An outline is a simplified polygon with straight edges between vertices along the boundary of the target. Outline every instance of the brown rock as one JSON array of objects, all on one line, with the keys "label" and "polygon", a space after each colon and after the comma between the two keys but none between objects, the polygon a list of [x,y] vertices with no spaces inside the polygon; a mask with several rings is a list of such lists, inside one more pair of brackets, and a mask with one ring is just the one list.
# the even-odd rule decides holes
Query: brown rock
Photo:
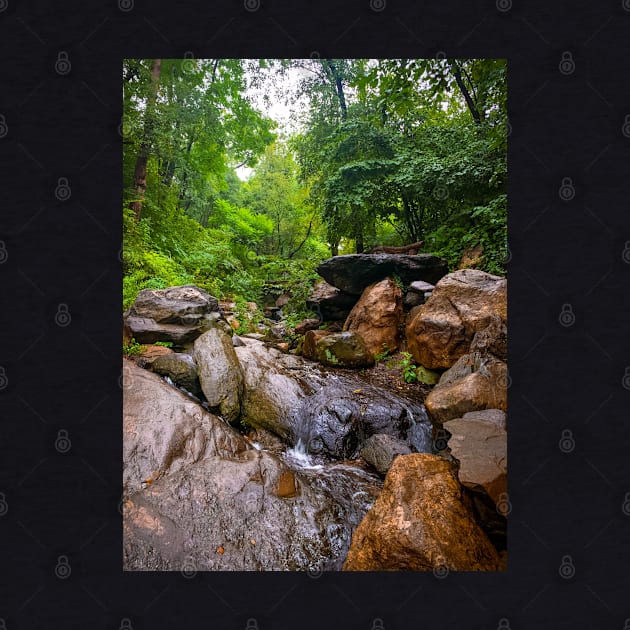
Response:
[{"label": "brown rock", "polygon": [[463,491],[451,464],[439,456],[428,454],[398,455],[387,474],[382,491],[374,505],[354,532],[351,546],[342,570],[382,571],[405,570],[428,571],[441,566],[456,571],[494,571],[500,569],[500,559],[496,550],[475,520],[463,497]]},{"label": "brown rock", "polygon": [[344,331],[354,331],[360,334],[368,349],[373,355],[382,351],[386,347],[393,351],[398,349],[400,344],[399,328],[403,317],[402,300],[402,292],[392,278],[386,278],[367,287],[347,318],[343,327]]},{"label": "brown rock", "polygon": [[462,484],[474,491],[483,491],[490,497],[495,504],[499,501],[500,495],[507,492],[507,432],[494,423],[481,420],[458,418],[445,423],[444,428],[452,434],[448,442],[452,454],[460,463],[458,478]]},{"label": "brown rock", "polygon": [[316,346],[319,340],[328,335],[333,334],[329,331],[321,330],[311,330],[306,332],[302,348],[302,356],[312,360],[317,360],[316,353]]},{"label": "brown rock", "polygon": [[503,324],[507,318],[507,280],[475,269],[464,269],[447,275],[438,282],[431,296],[408,321],[406,332],[408,347],[417,362],[431,369],[448,368],[454,364],[457,359],[468,352],[475,333],[487,327],[496,315]]},{"label": "brown rock", "polygon": [[274,492],[275,495],[282,498],[291,498],[297,496],[299,489],[294,474],[289,470],[283,470],[279,475],[276,481]]},{"label": "brown rock", "polygon": [[476,353],[462,356],[450,369],[443,374],[439,382],[426,398],[425,405],[430,416],[435,422],[442,423],[455,418],[460,418],[467,412],[486,409],[492,409],[507,410],[507,364],[491,356],[484,357]]}]

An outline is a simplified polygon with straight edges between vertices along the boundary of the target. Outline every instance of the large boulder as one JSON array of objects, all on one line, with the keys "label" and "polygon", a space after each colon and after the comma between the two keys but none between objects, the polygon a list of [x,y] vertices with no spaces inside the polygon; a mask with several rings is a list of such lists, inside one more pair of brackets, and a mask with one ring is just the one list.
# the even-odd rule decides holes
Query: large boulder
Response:
[{"label": "large boulder", "polygon": [[466,412],[489,409],[507,410],[507,382],[508,378],[507,365],[503,362],[490,355],[485,356],[477,353],[472,353],[463,356],[448,370],[441,377],[439,382],[426,398],[425,405],[432,419],[438,423],[443,423],[449,420],[462,417]]},{"label": "large boulder", "polygon": [[438,282],[430,298],[409,318],[406,330],[408,348],[417,362],[431,369],[442,369],[451,367],[459,357],[469,352],[475,333],[484,329],[492,322],[498,320],[504,324],[507,318],[507,280],[475,269],[463,269],[447,275]]},{"label": "large boulder", "polygon": [[436,569],[458,571],[494,571],[500,569],[500,559],[496,549],[476,522],[473,513],[464,498],[462,488],[450,462],[438,456],[427,454],[411,454],[398,456],[386,476],[383,489],[375,503],[353,534],[351,546],[342,570],[359,571],[407,570],[426,571]]},{"label": "large boulder", "polygon": [[125,321],[133,337],[140,343],[153,343],[157,341],[170,341],[177,345],[182,345],[193,340],[213,325],[220,316],[218,300],[199,287],[188,285],[155,290],[147,289],[140,291],[133,304],[125,314]]},{"label": "large boulder", "polygon": [[250,448],[240,435],[215,416],[209,413],[183,393],[168,384],[157,375],[138,367],[132,362],[123,360],[123,488],[125,493],[132,493],[158,478],[169,475],[210,456],[232,457]]},{"label": "large boulder", "polygon": [[330,284],[348,294],[359,295],[371,284],[389,276],[396,274],[400,277],[403,283],[408,284],[416,280],[423,280],[434,284],[447,273],[447,264],[445,260],[430,254],[407,255],[382,253],[380,254],[355,254],[336,256],[322,262],[317,268],[317,272]]},{"label": "large boulder", "polygon": [[367,287],[347,318],[343,327],[344,331],[351,331],[359,333],[371,354],[375,355],[380,352],[386,347],[391,351],[398,350],[400,343],[400,335],[399,331],[403,316],[402,299],[402,292],[392,278],[387,278]]},{"label": "large boulder", "polygon": [[208,457],[156,482],[127,499],[123,505],[123,569],[128,570],[228,571],[263,570],[338,570],[348,550],[352,531],[370,507],[380,489],[378,479],[361,471],[337,471],[333,478],[335,487],[327,488],[325,482],[316,483],[317,479],[326,479],[327,471],[315,478],[293,471],[275,455],[252,449],[231,458]]},{"label": "large boulder", "polygon": [[448,444],[452,454],[460,463],[458,477],[461,483],[473,491],[483,492],[489,496],[496,505],[501,495],[507,492],[507,432],[495,423],[469,417],[455,419],[444,423],[444,427],[451,435]]},{"label": "large boulder", "polygon": [[362,335],[353,331],[348,331],[339,333],[333,333],[323,337],[317,342],[315,349],[315,356],[318,361],[324,365],[332,367],[357,368],[371,367],[374,363],[374,357],[364,341]]},{"label": "large boulder", "polygon": [[403,440],[413,451],[428,452],[432,451],[431,426],[424,407],[352,377],[344,375],[328,373],[325,369],[293,355],[285,355],[274,349],[259,345],[235,348],[243,369],[245,385],[242,407],[242,417],[248,424],[271,431],[291,444],[302,443],[311,453],[349,459],[357,457],[366,440],[373,434],[384,433]]},{"label": "large boulder", "polygon": [[367,439],[361,451],[361,457],[383,475],[387,473],[395,457],[402,454],[410,454],[412,451],[406,443],[399,439],[387,434],[376,434]]},{"label": "large boulder", "polygon": [[218,410],[223,417],[230,421],[234,421],[240,416],[240,401],[243,389],[243,378],[241,368],[230,335],[220,328],[214,328],[204,333],[194,341],[192,357],[197,367],[197,372],[202,390],[210,407]]},{"label": "large boulder", "polygon": [[319,319],[323,321],[331,321],[344,320],[350,312],[357,300],[357,296],[348,294],[331,285],[324,281],[317,283],[306,301],[306,306],[312,311],[317,314]]},{"label": "large boulder", "polygon": [[182,387],[196,396],[201,393],[201,389],[197,373],[197,367],[194,361],[190,355],[182,353],[170,353],[159,357],[153,361],[150,367],[152,371],[162,376],[167,376],[176,384]]}]

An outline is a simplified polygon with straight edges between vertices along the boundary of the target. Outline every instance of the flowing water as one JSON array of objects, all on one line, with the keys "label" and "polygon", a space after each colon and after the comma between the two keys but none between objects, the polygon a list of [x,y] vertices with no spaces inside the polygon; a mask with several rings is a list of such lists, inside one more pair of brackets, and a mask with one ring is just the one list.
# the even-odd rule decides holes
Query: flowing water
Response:
[{"label": "flowing water", "polygon": [[[321,449],[316,436],[311,435],[310,423],[304,424],[297,435],[293,446],[286,446],[279,458],[304,482],[330,499],[329,506],[333,504],[332,515],[329,507],[320,524],[330,542],[330,556],[319,560],[313,570],[340,570],[350,545],[352,533],[374,503],[382,488],[382,481],[379,476],[367,470],[357,461],[337,461],[326,455]],[[208,410],[207,404],[165,376],[164,380],[170,385],[181,391]],[[255,450],[266,451],[265,447],[259,443],[250,440],[249,443]]]}]

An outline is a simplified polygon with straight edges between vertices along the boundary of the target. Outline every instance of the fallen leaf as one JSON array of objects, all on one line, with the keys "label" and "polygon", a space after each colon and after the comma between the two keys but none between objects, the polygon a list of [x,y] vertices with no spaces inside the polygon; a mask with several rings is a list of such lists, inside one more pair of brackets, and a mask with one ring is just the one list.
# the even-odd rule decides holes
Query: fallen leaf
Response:
[{"label": "fallen leaf", "polygon": [[219,546],[217,550],[217,553],[221,554],[225,553],[223,552],[225,551],[223,546]]},{"label": "fallen leaf", "polygon": [[252,539],[254,538],[250,539],[250,543],[253,545],[255,545],[256,544],[254,539]]},{"label": "fallen leaf", "polygon": [[352,391],[354,392],[352,393],[359,394],[357,393],[362,393],[362,389],[357,389]]}]

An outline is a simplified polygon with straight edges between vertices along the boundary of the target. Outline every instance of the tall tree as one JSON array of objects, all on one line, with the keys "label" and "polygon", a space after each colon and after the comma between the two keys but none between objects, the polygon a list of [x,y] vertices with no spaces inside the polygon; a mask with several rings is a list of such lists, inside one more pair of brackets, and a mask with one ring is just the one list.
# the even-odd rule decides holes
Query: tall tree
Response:
[{"label": "tall tree", "polygon": [[142,206],[146,192],[147,180],[147,165],[152,144],[155,124],[155,109],[160,80],[161,59],[153,59],[151,63],[150,76],[150,85],[146,102],[144,114],[144,125],[141,142],[137,154],[134,171],[134,182],[135,196],[130,205],[137,222],[141,219]]}]

